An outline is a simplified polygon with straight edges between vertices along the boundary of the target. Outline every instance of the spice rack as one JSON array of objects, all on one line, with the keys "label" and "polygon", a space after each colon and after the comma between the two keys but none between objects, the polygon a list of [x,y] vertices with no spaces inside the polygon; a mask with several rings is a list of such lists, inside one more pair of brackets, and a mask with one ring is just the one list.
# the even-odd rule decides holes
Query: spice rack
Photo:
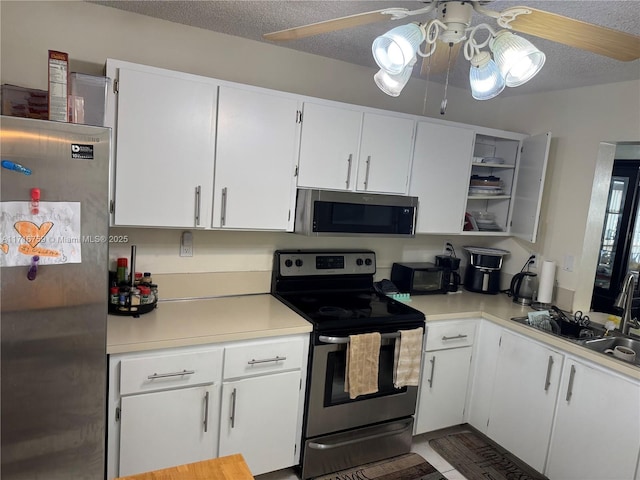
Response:
[{"label": "spice rack", "polygon": [[152,283],[150,273],[146,273],[138,279],[135,270],[136,247],[134,244],[131,248],[131,274],[128,273],[128,258],[118,258],[117,272],[110,272],[110,282],[108,309],[109,314],[137,317],[142,314],[149,313],[157,307],[158,297],[158,289],[156,284]]}]

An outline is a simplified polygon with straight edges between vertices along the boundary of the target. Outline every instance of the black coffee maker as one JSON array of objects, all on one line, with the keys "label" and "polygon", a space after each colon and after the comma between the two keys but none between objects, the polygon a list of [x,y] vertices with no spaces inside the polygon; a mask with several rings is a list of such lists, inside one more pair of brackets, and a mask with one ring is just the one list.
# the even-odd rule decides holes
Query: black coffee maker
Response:
[{"label": "black coffee maker", "polygon": [[451,253],[448,255],[437,255],[435,258],[435,264],[446,269],[446,276],[448,273],[448,292],[456,292],[461,282],[461,278],[459,273],[460,259],[455,256],[455,251],[451,244],[447,243],[447,247],[446,250]]}]

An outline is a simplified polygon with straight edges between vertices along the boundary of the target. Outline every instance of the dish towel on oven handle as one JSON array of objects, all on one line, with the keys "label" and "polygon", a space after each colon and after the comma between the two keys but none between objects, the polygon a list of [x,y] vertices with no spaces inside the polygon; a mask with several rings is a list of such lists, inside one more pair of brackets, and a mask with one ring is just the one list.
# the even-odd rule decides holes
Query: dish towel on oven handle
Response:
[{"label": "dish towel on oven handle", "polygon": [[395,342],[394,359],[393,380],[395,388],[401,388],[405,386],[418,386],[420,378],[423,338],[423,328],[420,327],[412,330],[400,330],[400,338]]},{"label": "dish towel on oven handle", "polygon": [[350,341],[347,345],[346,354],[345,392],[349,393],[350,399],[354,399],[359,396],[378,392],[378,377],[381,336],[378,332],[369,333],[349,336]]}]

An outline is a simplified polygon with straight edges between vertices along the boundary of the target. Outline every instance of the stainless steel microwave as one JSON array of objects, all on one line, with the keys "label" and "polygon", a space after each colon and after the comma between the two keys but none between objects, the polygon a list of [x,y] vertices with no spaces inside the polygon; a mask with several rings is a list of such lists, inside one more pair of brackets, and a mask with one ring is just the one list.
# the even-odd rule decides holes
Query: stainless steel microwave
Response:
[{"label": "stainless steel microwave", "polygon": [[295,233],[317,236],[357,235],[399,237],[413,237],[415,233],[415,227],[418,201],[417,197],[394,195],[331,191],[312,189],[298,189],[297,194],[295,224],[294,229]]}]

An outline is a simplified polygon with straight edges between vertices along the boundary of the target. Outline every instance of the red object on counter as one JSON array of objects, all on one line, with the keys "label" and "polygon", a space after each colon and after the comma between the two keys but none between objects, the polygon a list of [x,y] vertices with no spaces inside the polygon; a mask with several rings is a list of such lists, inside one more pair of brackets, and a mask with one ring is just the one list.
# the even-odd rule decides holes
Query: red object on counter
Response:
[{"label": "red object on counter", "polygon": [[32,188],[31,191],[31,201],[30,205],[31,209],[31,214],[35,215],[39,213],[39,204],[41,193],[39,188]]}]

